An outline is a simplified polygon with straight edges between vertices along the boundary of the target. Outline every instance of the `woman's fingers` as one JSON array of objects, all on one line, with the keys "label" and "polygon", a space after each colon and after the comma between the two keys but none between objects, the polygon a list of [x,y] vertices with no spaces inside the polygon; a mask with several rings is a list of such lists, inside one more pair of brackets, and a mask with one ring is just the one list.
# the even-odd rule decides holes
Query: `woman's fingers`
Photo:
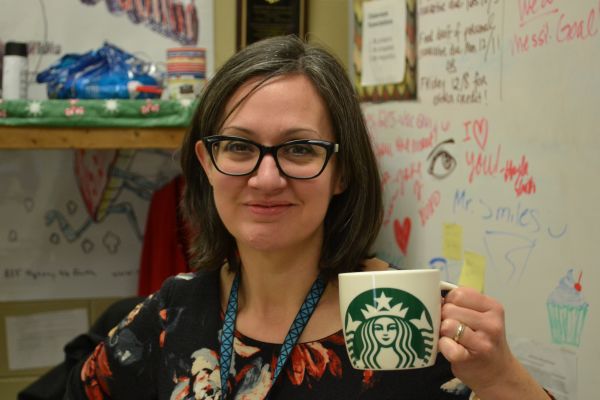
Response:
[{"label": "woman's fingers", "polygon": [[486,296],[471,288],[465,287],[460,287],[450,291],[447,295],[445,299],[447,303],[451,303],[461,307],[481,312],[485,312],[494,309],[498,304],[495,300],[487,296]]},{"label": "woman's fingers", "polygon": [[451,291],[447,296],[442,307],[441,316],[442,320],[449,319],[453,319],[463,322],[473,330],[487,332],[493,336],[503,335],[504,329],[504,309],[499,303],[488,297],[468,288],[459,288]]},{"label": "woman's fingers", "polygon": [[482,320],[482,313],[477,311],[471,310],[466,308],[460,307],[452,303],[446,303],[442,306],[441,317],[442,321],[447,319],[451,319],[463,322],[473,329],[482,329],[485,323],[485,319]]},{"label": "woman's fingers", "polygon": [[[442,321],[440,327],[439,350],[451,364],[453,373],[467,385],[478,392],[497,386],[497,382],[504,382],[499,385],[504,388],[507,382],[513,383],[521,377],[523,382],[531,382],[519,369],[515,367],[518,363],[510,351],[505,335],[504,310],[501,304],[493,299],[468,288],[458,288],[451,291],[446,297],[442,307]],[[530,384],[526,383],[527,387],[531,388]]]},{"label": "woman's fingers", "polygon": [[453,290],[448,294],[442,307],[440,334],[444,340],[439,340],[443,343],[440,350],[444,349],[455,361],[464,360],[469,354],[476,359],[482,359],[493,358],[495,353],[502,348],[505,342],[504,309],[498,302],[469,288],[458,288]]},{"label": "woman's fingers", "polygon": [[471,336],[473,332],[469,326],[457,320],[451,319],[447,319],[442,321],[440,328],[440,336],[447,337],[451,339],[457,343],[461,344],[469,341],[469,337]]},{"label": "woman's fingers", "polygon": [[440,334],[441,338],[445,338],[449,339],[454,343],[469,350],[474,339],[475,332],[466,324],[460,321],[452,319],[447,319],[442,321],[440,328]]},{"label": "woman's fingers", "polygon": [[438,346],[439,350],[450,363],[458,363],[463,362],[468,360],[470,356],[469,351],[465,347],[460,344],[456,342],[451,338],[447,336],[443,336],[439,339]]}]

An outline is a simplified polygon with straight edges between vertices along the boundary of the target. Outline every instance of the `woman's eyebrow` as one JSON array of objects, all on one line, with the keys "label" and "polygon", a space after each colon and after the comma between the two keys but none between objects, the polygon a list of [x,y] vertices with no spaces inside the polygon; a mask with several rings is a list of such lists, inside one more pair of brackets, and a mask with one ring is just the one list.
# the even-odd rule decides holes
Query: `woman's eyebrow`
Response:
[{"label": "woman's eyebrow", "polygon": [[[279,137],[284,139],[290,136],[296,136],[302,133],[308,133],[314,135],[318,138],[321,138],[321,134],[317,131],[311,128],[303,127],[297,128],[291,128],[283,131],[278,134]],[[221,132],[224,132],[230,130],[238,131],[250,137],[258,136],[258,133],[251,129],[241,126],[234,125],[230,126],[222,127]]]}]

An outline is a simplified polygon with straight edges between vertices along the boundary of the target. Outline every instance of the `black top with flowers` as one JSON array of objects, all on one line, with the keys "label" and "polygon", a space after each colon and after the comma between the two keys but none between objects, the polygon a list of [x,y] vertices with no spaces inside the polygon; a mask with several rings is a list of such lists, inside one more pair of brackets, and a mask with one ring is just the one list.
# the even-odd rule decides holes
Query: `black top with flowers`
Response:
[{"label": "black top with flowers", "polygon": [[[222,315],[219,302],[219,272],[203,272],[194,274],[183,274],[166,281],[160,291],[148,298],[131,312],[120,324],[111,331],[107,340],[99,345],[79,370],[71,375],[66,398],[73,399],[221,399],[219,355],[219,338],[222,325]],[[439,354],[434,367],[404,371],[363,371],[352,369],[341,331],[321,340],[297,344],[293,349],[285,369],[271,389],[272,375],[280,345],[260,342],[236,333],[234,344],[234,352],[228,384],[228,399],[263,399],[268,394],[270,399],[466,399],[470,391],[452,375],[448,362]]]}]

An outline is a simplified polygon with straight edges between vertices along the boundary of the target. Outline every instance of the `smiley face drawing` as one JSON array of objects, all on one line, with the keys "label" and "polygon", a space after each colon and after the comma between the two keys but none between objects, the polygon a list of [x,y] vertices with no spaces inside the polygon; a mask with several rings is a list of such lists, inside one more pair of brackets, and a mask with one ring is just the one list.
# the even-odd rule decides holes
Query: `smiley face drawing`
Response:
[{"label": "smiley face drawing", "polygon": [[432,356],[434,331],[431,316],[427,309],[420,300],[411,294],[402,290],[391,288],[379,288],[361,293],[352,300],[345,315],[345,323],[349,357],[355,368],[362,369],[382,369],[419,368],[427,365]]}]

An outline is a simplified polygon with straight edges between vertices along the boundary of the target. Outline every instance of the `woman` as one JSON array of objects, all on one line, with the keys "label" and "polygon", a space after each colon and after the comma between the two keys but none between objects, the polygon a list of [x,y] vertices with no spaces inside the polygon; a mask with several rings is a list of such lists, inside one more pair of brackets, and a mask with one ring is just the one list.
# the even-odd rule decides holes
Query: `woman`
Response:
[{"label": "woman", "polygon": [[434,367],[405,372],[353,370],[343,343],[336,277],[341,272],[387,268],[387,264],[373,259],[366,261],[381,222],[382,208],[378,171],[356,95],[340,64],[328,53],[291,36],[269,39],[250,46],[233,56],[206,86],[192,127],[182,146],[182,167],[186,182],[185,207],[198,234],[193,247],[193,263],[200,272],[171,279],[107,339],[85,363],[80,374],[73,376],[69,396],[96,398],[246,399],[335,398],[468,398],[468,391],[451,393],[441,388],[456,375],[482,398],[549,398],[512,356],[505,341],[502,308],[493,300],[465,288],[451,291],[443,308],[440,346],[441,353]]}]

